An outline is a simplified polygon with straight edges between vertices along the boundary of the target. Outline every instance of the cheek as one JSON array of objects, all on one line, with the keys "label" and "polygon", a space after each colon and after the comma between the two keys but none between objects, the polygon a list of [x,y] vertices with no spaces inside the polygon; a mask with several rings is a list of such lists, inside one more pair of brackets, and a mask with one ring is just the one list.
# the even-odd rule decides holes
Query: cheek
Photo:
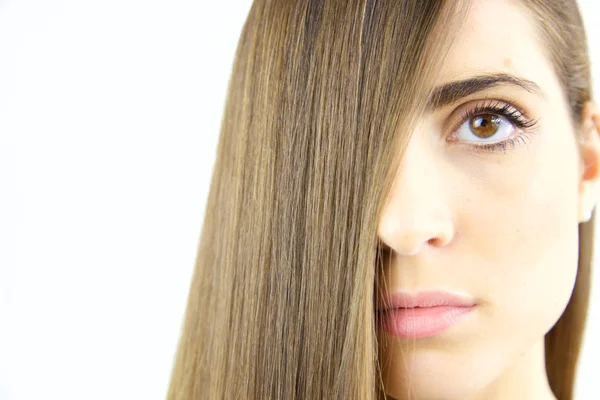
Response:
[{"label": "cheek", "polygon": [[[578,191],[578,182],[576,152],[567,145],[548,141],[529,151],[520,152],[496,165],[488,165],[486,177],[491,184],[473,190],[472,196],[480,204],[486,204],[485,208],[472,208],[468,217],[463,221],[468,237],[473,238],[473,251],[485,269],[486,279],[479,282],[479,287],[486,289],[481,294],[489,303],[488,309],[493,317],[490,329],[504,331],[508,334],[519,325],[530,328],[531,337],[542,335],[554,325],[566,307],[574,285],[577,270],[578,248],[578,223],[577,219]],[[503,326],[493,326],[497,322]]]},{"label": "cheek", "polygon": [[538,336],[546,333],[560,317],[568,302],[574,286],[577,271],[578,249],[578,236],[577,223],[571,218],[566,218],[564,211],[552,209],[558,203],[546,203],[545,205],[532,208],[530,212],[519,215],[513,222],[520,227],[504,240],[507,245],[503,254],[487,265],[491,268],[490,273],[494,278],[486,288],[492,307],[499,315],[498,321],[511,321],[507,325],[529,327],[531,335]]}]

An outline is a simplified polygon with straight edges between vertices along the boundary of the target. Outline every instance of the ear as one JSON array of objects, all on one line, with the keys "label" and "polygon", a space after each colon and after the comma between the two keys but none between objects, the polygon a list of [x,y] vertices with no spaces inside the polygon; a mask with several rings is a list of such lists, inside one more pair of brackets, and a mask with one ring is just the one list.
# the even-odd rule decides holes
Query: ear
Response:
[{"label": "ear", "polygon": [[579,187],[579,222],[586,222],[590,220],[594,209],[600,197],[600,112],[597,107],[593,102],[589,101],[584,104],[582,112],[581,136],[580,145],[581,150],[582,164]]}]

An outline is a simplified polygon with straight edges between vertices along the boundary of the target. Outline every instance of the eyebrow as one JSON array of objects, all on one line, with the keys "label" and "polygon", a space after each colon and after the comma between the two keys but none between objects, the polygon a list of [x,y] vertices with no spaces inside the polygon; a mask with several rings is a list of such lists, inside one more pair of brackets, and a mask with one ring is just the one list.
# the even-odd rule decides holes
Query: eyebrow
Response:
[{"label": "eyebrow", "polygon": [[432,111],[438,108],[454,103],[462,98],[483,90],[500,85],[510,85],[520,87],[543,98],[547,98],[546,93],[535,82],[512,75],[503,73],[496,73],[498,74],[481,75],[458,81],[454,81],[435,88],[431,91],[428,102],[426,107],[428,111]]}]

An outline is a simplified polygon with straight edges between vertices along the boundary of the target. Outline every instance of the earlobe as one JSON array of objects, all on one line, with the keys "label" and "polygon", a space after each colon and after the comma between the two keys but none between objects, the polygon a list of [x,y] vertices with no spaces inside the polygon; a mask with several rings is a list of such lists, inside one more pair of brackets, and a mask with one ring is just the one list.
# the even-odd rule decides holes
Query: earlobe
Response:
[{"label": "earlobe", "polygon": [[587,179],[583,178],[580,182],[579,199],[579,212],[578,219],[579,223],[587,222],[591,219],[592,213],[596,205],[598,196],[597,186],[597,178],[593,179]]},{"label": "earlobe", "polygon": [[580,194],[579,211],[579,222],[588,222],[591,218],[592,212],[596,205],[599,199],[600,175],[600,112],[594,103],[590,101],[585,103],[582,113],[582,128],[580,145],[583,164],[583,169],[580,180],[579,190]]},{"label": "earlobe", "polygon": [[584,223],[590,221],[594,207],[584,206],[586,205],[580,205],[578,220],[579,223]]}]

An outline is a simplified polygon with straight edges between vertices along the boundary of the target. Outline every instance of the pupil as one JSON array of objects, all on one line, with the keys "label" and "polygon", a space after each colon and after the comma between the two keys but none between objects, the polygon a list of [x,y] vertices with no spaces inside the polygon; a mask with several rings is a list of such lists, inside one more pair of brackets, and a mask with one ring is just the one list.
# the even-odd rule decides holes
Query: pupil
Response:
[{"label": "pupil", "polygon": [[470,120],[470,124],[472,132],[476,135],[481,138],[488,138],[492,136],[496,133],[497,129],[497,123],[496,119],[494,115],[488,114],[484,114]]}]

